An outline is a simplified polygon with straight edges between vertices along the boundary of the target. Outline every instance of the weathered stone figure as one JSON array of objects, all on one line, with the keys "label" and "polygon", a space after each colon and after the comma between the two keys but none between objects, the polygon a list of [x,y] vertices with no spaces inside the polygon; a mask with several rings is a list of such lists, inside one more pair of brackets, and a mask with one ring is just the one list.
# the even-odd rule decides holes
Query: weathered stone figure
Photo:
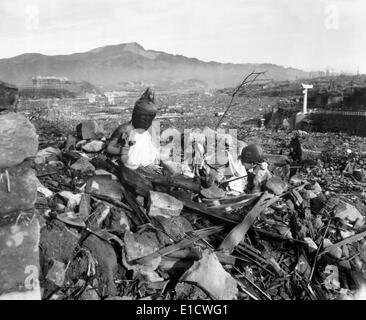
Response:
[{"label": "weathered stone figure", "polygon": [[152,135],[152,123],[157,113],[157,109],[155,105],[155,96],[152,90],[149,87],[136,102],[133,111],[131,121],[128,122],[118,127],[113,133],[107,145],[107,153],[114,156],[120,156],[123,164],[127,167],[134,170],[140,167],[146,167],[154,163],[158,157],[158,146],[154,146]]}]

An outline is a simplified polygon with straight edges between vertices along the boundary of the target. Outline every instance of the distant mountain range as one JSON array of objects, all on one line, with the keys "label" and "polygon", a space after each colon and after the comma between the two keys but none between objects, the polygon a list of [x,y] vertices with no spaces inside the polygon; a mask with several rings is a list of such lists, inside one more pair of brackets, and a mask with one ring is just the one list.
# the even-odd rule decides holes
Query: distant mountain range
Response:
[{"label": "distant mountain range", "polygon": [[51,56],[35,53],[27,53],[14,57],[0,60],[0,80],[20,85],[29,85],[33,76],[62,76],[74,81],[87,81],[99,86],[109,87],[118,87],[119,83],[130,81],[141,81],[158,85],[166,82],[193,79],[206,83],[210,87],[219,88],[236,85],[242,79],[244,75],[254,70],[259,71],[267,71],[266,77],[278,81],[309,77],[309,73],[297,69],[285,67],[273,64],[255,64],[249,63],[241,64],[206,62],[194,58],[190,58],[180,55],[175,55],[153,50],[146,50],[137,43],[128,43],[124,44],[107,46],[86,52],[67,55],[59,55]]}]

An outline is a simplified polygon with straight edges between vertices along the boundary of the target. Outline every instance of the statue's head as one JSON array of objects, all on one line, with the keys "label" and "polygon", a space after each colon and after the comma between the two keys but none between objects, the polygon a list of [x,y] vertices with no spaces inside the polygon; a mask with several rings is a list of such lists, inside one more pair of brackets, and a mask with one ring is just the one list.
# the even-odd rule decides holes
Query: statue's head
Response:
[{"label": "statue's head", "polygon": [[153,91],[149,88],[148,88],[136,102],[132,114],[132,124],[134,128],[147,130],[151,125],[157,113],[157,108],[155,104],[155,95]]}]

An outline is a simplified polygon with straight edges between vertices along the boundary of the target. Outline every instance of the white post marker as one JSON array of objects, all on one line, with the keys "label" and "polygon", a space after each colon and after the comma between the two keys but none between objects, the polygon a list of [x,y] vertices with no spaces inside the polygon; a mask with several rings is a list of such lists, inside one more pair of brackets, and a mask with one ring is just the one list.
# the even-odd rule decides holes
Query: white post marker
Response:
[{"label": "white post marker", "polygon": [[302,84],[303,89],[304,88],[303,92],[304,96],[303,103],[303,113],[306,114],[307,112],[307,97],[308,89],[312,89],[313,87],[313,85]]}]

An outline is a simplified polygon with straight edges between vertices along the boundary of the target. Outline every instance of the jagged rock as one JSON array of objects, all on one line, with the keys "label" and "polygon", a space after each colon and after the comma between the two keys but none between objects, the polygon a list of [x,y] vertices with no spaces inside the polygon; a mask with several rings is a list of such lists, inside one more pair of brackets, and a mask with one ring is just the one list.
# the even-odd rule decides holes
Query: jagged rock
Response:
[{"label": "jagged rock", "polygon": [[285,192],[288,188],[288,184],[284,181],[278,177],[274,176],[272,178],[268,179],[265,186],[266,188],[267,189],[276,195],[280,195]]},{"label": "jagged rock", "polygon": [[48,223],[41,229],[40,246],[40,254],[41,260],[42,274],[47,274],[49,266],[49,262],[52,260],[56,260],[67,264],[73,256],[75,248],[78,246],[79,237],[77,237],[74,233],[70,233],[69,231],[63,223],[56,220],[52,220],[52,221]]},{"label": "jagged rock", "polygon": [[175,198],[167,194],[160,192],[150,191],[150,199],[151,203],[149,211],[149,216],[153,217],[158,216],[163,216],[169,218],[175,216],[179,216],[181,211],[183,208],[183,203]]},{"label": "jagged rock", "polygon": [[148,255],[158,250],[159,248],[159,244],[155,234],[151,232],[146,232],[142,234],[135,234],[131,232],[126,232],[124,237],[124,241],[126,246],[126,257],[128,261],[131,261]]},{"label": "jagged rock", "polygon": [[208,300],[210,299],[207,295],[202,289],[197,286],[193,284],[187,283],[181,282],[183,283],[178,283],[175,288],[175,294],[174,298],[177,300]]},{"label": "jagged rock", "polygon": [[159,222],[160,224],[163,228],[164,232],[170,236],[173,240],[178,241],[182,239],[186,236],[186,233],[193,230],[192,226],[189,221],[185,218],[181,216],[176,217],[166,218],[162,216],[157,216],[156,218]]},{"label": "jagged rock", "polygon": [[23,216],[15,223],[0,227],[0,299],[41,299],[39,283],[39,278],[40,270],[38,246],[39,248],[40,230],[39,220],[34,217],[29,217]]},{"label": "jagged rock", "polygon": [[[331,256],[337,259],[340,259],[342,256],[342,249],[340,247],[336,247],[334,248],[328,252]],[[332,246],[333,244],[330,240],[326,238],[323,242],[323,248],[326,249],[328,247]]]},{"label": "jagged rock", "polygon": [[85,158],[83,157],[79,159],[74,163],[70,166],[70,170],[71,169],[84,174],[87,173],[91,173],[95,171],[95,167]]},{"label": "jagged rock", "polygon": [[9,181],[10,190],[8,190],[8,180],[5,172],[1,171],[0,174],[0,216],[18,210],[24,210],[31,209],[34,205],[36,201],[37,197],[37,178],[33,169],[28,168],[21,166],[8,169]]},{"label": "jagged rock", "polygon": [[96,153],[102,151],[105,145],[104,142],[96,140],[94,140],[82,146],[82,149],[86,152],[92,153]]},{"label": "jagged rock", "polygon": [[118,201],[122,200],[123,195],[122,194],[120,184],[109,176],[94,176],[90,178],[89,178],[86,184],[85,191],[87,193],[104,196]]},{"label": "jagged rock", "polygon": [[130,223],[128,218],[126,214],[123,210],[112,207],[111,210],[110,214],[107,218],[106,221],[106,225],[107,225],[109,230],[124,231],[130,230]]},{"label": "jagged rock", "polygon": [[339,219],[348,221],[355,224],[355,227],[358,227],[364,224],[364,218],[358,210],[352,205],[342,201],[340,201],[338,205],[336,207],[334,211],[334,216]]},{"label": "jagged rock", "polygon": [[41,194],[46,198],[50,198],[53,194],[53,192],[47,188],[43,186],[41,182],[37,179],[37,192]]},{"label": "jagged rock", "polygon": [[102,296],[112,296],[116,295],[117,291],[116,286],[114,282],[114,277],[117,271],[117,259],[116,254],[112,246],[107,242],[100,239],[96,235],[91,235],[83,242],[83,247],[87,248],[91,252],[92,256],[96,259],[97,263],[97,272],[99,283],[99,291]]},{"label": "jagged rock", "polygon": [[38,150],[36,157],[34,161],[38,164],[42,164],[47,162],[50,161],[57,161],[59,156],[61,155],[61,150],[57,148],[52,147],[48,147],[39,151]]},{"label": "jagged rock", "polygon": [[111,176],[112,180],[118,180],[118,178],[113,174],[105,170],[101,169],[97,169],[94,173],[96,175],[104,175]]},{"label": "jagged rock", "polygon": [[308,245],[310,253],[311,252],[315,252],[318,248],[317,244],[313,241],[314,240],[308,237],[305,237],[304,240]]},{"label": "jagged rock", "polygon": [[81,123],[76,127],[77,134],[80,139],[85,139],[83,140],[92,139],[99,139],[103,137],[105,133],[103,127],[100,125],[95,121],[85,121]]},{"label": "jagged rock", "polygon": [[64,263],[56,260],[53,260],[53,262],[52,266],[48,271],[46,278],[48,280],[55,284],[56,286],[61,287],[63,284],[65,280],[65,275],[66,267]]},{"label": "jagged rock", "polygon": [[22,163],[25,158],[31,157],[36,155],[38,147],[38,136],[34,127],[27,118],[20,114],[14,113],[8,113],[0,116],[0,169],[14,166]]},{"label": "jagged rock", "polygon": [[71,210],[72,212],[75,208],[75,207],[79,205],[81,200],[82,194],[73,194],[72,192],[68,191],[62,191],[58,193],[60,196],[66,200],[67,200],[67,209]]},{"label": "jagged rock", "polygon": [[89,215],[91,211],[90,200],[90,195],[84,194],[82,194],[79,206],[79,213],[78,211],[79,216],[83,219],[86,219]]},{"label": "jagged rock", "polygon": [[238,292],[236,280],[227,272],[223,268],[217,257],[214,253],[210,253],[206,250],[200,260],[194,262],[193,266],[184,273],[179,281],[193,282],[202,288],[216,299],[225,300],[233,300]]},{"label": "jagged rock", "polygon": [[101,300],[96,290],[89,285],[84,291],[80,297],[80,300]]}]

